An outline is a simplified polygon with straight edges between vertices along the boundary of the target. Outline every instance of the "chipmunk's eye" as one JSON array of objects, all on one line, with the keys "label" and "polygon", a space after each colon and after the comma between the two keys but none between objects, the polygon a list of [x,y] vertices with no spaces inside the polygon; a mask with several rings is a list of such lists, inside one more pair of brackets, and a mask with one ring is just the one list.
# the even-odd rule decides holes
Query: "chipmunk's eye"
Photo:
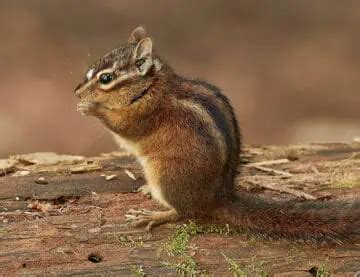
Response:
[{"label": "chipmunk's eye", "polygon": [[139,70],[144,63],[145,63],[145,59],[140,59],[135,62],[135,65]]},{"label": "chipmunk's eye", "polygon": [[114,79],[114,75],[111,73],[104,73],[100,75],[99,78],[99,82],[102,84],[108,84]]}]

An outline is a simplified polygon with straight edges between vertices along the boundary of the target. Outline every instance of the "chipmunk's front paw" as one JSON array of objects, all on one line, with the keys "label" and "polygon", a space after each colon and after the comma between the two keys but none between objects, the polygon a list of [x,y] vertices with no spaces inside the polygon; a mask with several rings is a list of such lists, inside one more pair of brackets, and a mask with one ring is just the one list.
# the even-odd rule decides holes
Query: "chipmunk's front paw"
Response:
[{"label": "chipmunk's front paw", "polygon": [[94,102],[86,101],[82,101],[77,104],[77,111],[81,113],[83,115],[90,115],[94,114],[97,109],[98,109],[98,104]]},{"label": "chipmunk's front paw", "polygon": [[135,227],[146,226],[145,230],[147,231],[151,231],[152,227],[159,225],[164,223],[177,221],[178,217],[177,213],[174,209],[167,211],[153,211],[145,209],[138,210],[132,209],[128,211],[129,212],[125,215],[126,221],[126,222]]}]

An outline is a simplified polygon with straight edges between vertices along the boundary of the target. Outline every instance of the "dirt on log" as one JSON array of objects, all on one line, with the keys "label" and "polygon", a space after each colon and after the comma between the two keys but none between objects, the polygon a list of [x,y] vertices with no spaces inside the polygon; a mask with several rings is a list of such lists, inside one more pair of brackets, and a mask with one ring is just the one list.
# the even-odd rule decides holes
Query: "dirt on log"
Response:
[{"label": "dirt on log", "polygon": [[[0,161],[0,275],[49,276],[147,276],[172,275],[251,276],[350,276],[360,275],[360,243],[333,246],[323,245],[313,245],[288,241],[275,241],[225,226],[187,222],[168,224],[155,228],[151,233],[129,227],[125,222],[124,215],[129,208],[160,209],[158,205],[144,194],[135,192],[145,183],[140,169],[134,158],[123,152],[114,152],[96,157],[86,158],[81,156],[59,155],[52,153],[38,153],[14,156]],[[291,199],[302,201],[355,200],[360,197],[360,144],[310,144],[287,146],[245,147],[242,159],[244,164],[237,182],[238,189],[250,191],[259,197],[284,201]]]}]

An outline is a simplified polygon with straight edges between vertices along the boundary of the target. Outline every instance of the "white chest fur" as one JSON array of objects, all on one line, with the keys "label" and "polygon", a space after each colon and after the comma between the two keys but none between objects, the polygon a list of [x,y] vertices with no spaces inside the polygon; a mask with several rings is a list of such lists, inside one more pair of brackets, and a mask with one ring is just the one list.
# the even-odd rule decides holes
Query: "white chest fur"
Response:
[{"label": "white chest fur", "polygon": [[118,135],[114,133],[112,133],[115,140],[119,147],[123,148],[128,152],[138,157],[139,156],[141,155],[141,150],[139,145],[138,144],[126,139],[121,137]]},{"label": "white chest fur", "polygon": [[164,198],[163,193],[161,189],[159,177],[159,174],[154,169],[150,160],[146,157],[142,156],[143,157],[138,157],[138,160],[142,166],[145,176],[146,180],[151,192],[152,197],[156,200],[162,205],[166,207],[171,208],[171,206]]}]

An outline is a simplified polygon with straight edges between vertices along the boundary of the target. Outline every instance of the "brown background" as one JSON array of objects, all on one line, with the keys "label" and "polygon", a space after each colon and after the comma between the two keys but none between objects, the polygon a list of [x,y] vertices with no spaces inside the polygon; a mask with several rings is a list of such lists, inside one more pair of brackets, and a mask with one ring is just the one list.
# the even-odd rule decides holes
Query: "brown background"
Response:
[{"label": "brown background", "polygon": [[153,37],[157,51],[167,59],[180,74],[207,79],[221,87],[233,102],[247,143],[257,144],[335,141],[349,141],[360,136],[360,85],[359,81],[360,71],[360,1],[302,0],[224,1],[218,0],[196,1],[190,0],[172,1],[158,0],[154,1],[126,0],[101,1],[39,0],[9,0],[0,2],[0,158],[10,154],[39,151],[51,151],[86,154],[95,154],[113,149],[114,145],[104,127],[94,118],[82,117],[75,110],[77,100],[73,94],[73,89],[82,78],[88,63],[127,39],[130,31],[142,23]]}]

